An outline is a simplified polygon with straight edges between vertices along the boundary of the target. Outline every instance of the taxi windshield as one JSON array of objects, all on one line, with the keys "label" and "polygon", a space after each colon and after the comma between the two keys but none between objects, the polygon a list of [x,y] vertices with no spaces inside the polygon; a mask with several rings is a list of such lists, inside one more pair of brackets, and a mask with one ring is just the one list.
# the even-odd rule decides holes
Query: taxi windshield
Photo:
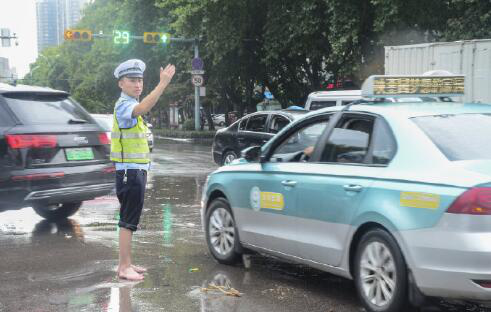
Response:
[{"label": "taxi windshield", "polygon": [[428,136],[447,158],[452,161],[466,160],[491,159],[491,144],[483,144],[483,139],[491,137],[491,114],[476,114],[441,115],[417,117],[411,118]]}]

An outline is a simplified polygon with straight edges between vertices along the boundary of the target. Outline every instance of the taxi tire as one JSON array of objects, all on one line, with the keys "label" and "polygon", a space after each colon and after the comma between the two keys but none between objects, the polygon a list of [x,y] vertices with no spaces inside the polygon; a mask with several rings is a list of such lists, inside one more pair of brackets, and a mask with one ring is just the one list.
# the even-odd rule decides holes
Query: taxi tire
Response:
[{"label": "taxi tire", "polygon": [[78,211],[82,204],[82,202],[78,202],[76,203],[67,203],[61,204],[57,209],[50,209],[50,205],[44,204],[37,204],[32,207],[37,214],[46,219],[52,221],[61,220],[73,215]]},{"label": "taxi tire", "polygon": [[[207,210],[205,217],[205,232],[206,242],[209,250],[212,255],[219,263],[224,264],[235,264],[239,262],[241,258],[241,253],[237,252],[242,249],[240,246],[240,242],[237,229],[235,220],[228,202],[225,198],[217,198],[212,201]],[[234,245],[230,252],[224,256],[217,253],[214,249],[210,240],[209,229],[209,223],[210,218],[214,211],[219,208],[223,208],[229,212],[232,218],[234,225],[235,232],[234,235]]]},{"label": "taxi tire", "polygon": [[[395,240],[386,230],[379,229],[369,231],[363,235],[357,247],[355,257],[353,275],[358,296],[363,305],[368,312],[402,312],[407,311],[411,308],[409,304],[408,295],[408,272],[406,263],[399,247]],[[389,250],[393,257],[396,275],[396,288],[391,300],[386,306],[381,308],[374,305],[368,301],[364,294],[361,283],[360,270],[361,257],[366,246],[374,241],[383,244]]]}]

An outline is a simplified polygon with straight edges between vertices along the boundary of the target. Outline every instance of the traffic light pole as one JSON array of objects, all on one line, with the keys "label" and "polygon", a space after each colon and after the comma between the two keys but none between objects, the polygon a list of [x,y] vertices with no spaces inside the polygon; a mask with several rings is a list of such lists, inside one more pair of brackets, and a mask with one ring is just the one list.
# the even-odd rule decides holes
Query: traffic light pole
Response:
[{"label": "traffic light pole", "polygon": [[[200,101],[199,86],[195,86],[195,107],[194,111],[195,115],[195,130],[200,130],[201,123],[200,112]],[[199,58],[199,50],[198,39],[192,39],[174,38],[170,38],[170,42],[176,42],[193,43],[194,53],[194,58]]]},{"label": "traffic light pole", "polygon": [[[201,117],[200,112],[200,96],[199,91],[200,87],[199,86],[195,86],[195,130],[200,130]],[[198,41],[199,40],[195,40],[194,43],[194,57],[195,59],[199,58]]]}]

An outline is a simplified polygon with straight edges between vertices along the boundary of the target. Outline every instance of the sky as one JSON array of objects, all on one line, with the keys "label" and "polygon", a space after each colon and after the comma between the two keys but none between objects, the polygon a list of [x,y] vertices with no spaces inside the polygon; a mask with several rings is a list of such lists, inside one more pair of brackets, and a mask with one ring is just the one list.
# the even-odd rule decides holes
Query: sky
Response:
[{"label": "sky", "polygon": [[0,28],[10,28],[11,34],[16,32],[18,47],[13,40],[10,47],[4,47],[0,46],[0,57],[8,57],[10,68],[15,67],[20,79],[29,72],[29,64],[34,62],[37,56],[37,34],[36,21],[35,0],[0,0]]}]

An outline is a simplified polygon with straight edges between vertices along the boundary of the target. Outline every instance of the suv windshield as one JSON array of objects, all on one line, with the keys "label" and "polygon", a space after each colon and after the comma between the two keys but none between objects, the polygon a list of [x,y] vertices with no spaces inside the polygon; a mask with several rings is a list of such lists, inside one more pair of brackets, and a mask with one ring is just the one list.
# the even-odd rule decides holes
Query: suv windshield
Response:
[{"label": "suv windshield", "polygon": [[32,94],[3,94],[7,104],[21,122],[26,125],[37,124],[64,124],[77,123],[81,124],[86,123],[93,123],[92,119],[86,111],[77,104],[64,95],[48,94],[50,95]]},{"label": "suv windshield", "polygon": [[416,117],[412,119],[430,138],[448,159],[452,161],[459,160],[491,159],[491,145],[487,144],[483,144],[483,138],[487,138],[491,137],[491,114],[461,114],[457,115],[443,115]]}]

